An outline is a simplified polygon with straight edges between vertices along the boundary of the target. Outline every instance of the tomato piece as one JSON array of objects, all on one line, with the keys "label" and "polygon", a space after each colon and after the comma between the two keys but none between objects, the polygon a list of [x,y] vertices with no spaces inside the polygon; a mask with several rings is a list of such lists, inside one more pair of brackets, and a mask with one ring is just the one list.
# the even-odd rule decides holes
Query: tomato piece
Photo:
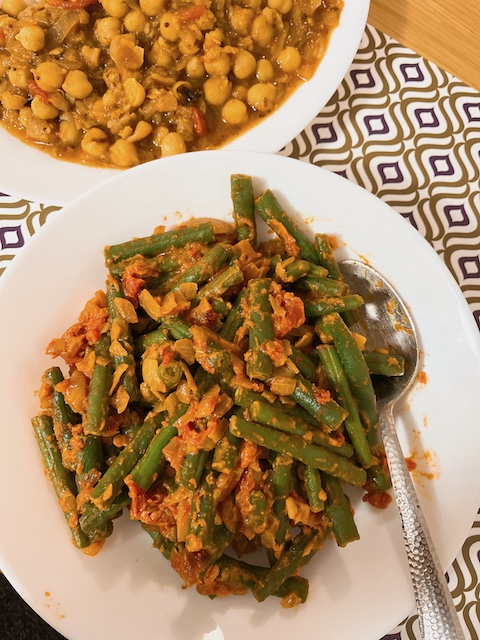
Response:
[{"label": "tomato piece", "polygon": [[193,120],[193,124],[194,132],[199,136],[206,135],[207,131],[207,125],[206,120],[202,111],[197,107],[190,107],[191,111],[191,115]]},{"label": "tomato piece", "polygon": [[27,83],[28,89],[33,96],[39,96],[45,104],[49,103],[49,93],[40,88],[36,81],[31,79]]},{"label": "tomato piece", "polygon": [[180,25],[185,25],[191,22],[196,20],[205,14],[207,10],[204,5],[190,5],[190,6],[182,8],[177,11],[177,15],[179,19]]}]

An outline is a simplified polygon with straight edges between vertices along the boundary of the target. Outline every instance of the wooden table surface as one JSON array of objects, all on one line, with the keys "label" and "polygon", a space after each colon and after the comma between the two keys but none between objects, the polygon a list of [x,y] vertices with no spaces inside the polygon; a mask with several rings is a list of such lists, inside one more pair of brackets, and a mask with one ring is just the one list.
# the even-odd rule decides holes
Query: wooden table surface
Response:
[{"label": "wooden table surface", "polygon": [[480,0],[371,0],[369,23],[383,32],[451,73],[464,82],[480,91]]}]

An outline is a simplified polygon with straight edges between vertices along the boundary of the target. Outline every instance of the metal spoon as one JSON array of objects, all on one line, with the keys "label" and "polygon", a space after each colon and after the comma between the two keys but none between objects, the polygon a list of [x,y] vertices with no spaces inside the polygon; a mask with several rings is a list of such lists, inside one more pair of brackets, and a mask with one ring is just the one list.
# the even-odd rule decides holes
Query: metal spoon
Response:
[{"label": "metal spoon", "polygon": [[359,327],[353,326],[354,330],[364,334],[369,349],[387,348],[405,357],[406,367],[403,377],[381,378],[374,383],[378,404],[379,424],[391,476],[396,501],[401,521],[419,619],[421,635],[424,640],[465,640],[452,598],[403,455],[394,424],[393,411],[395,403],[409,388],[417,375],[419,363],[419,350],[414,324],[405,306],[389,283],[376,271],[366,264],[355,260],[345,260],[340,263],[342,274],[353,291],[361,295],[365,302],[360,314]]}]

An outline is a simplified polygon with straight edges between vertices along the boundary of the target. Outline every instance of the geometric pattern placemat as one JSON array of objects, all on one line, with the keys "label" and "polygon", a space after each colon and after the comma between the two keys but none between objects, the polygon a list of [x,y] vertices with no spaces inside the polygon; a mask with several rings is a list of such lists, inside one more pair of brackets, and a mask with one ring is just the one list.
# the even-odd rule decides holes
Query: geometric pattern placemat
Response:
[{"label": "geometric pattern placemat", "polygon": [[[367,27],[355,60],[341,85],[328,104],[307,128],[281,152],[331,170],[362,186],[383,200],[411,222],[441,256],[461,287],[480,327],[480,94],[428,61],[371,27]],[[414,260],[416,256],[410,255],[405,260]]]},{"label": "geometric pattern placemat", "polygon": [[[411,223],[439,254],[459,284],[480,329],[480,94],[426,60],[368,25],[354,61],[339,88],[327,105],[305,130],[279,153],[326,168],[365,188],[380,198]],[[456,606],[468,638],[476,640],[480,637],[480,512],[468,537],[447,575]],[[49,213],[59,208],[0,195],[0,275],[33,234],[46,222]],[[382,640],[420,640],[417,616],[411,615]],[[405,260],[415,260],[415,254],[405,255]]]}]

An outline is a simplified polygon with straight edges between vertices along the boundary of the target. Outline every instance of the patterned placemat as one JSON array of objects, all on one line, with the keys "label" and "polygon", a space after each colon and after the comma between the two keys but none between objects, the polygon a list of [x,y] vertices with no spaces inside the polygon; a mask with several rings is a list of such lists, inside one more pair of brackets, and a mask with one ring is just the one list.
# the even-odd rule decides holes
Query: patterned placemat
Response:
[{"label": "patterned placemat", "polygon": [[[440,255],[458,282],[480,327],[480,94],[418,55],[371,27],[367,27],[357,55],[343,82],[328,104],[306,129],[280,153],[327,168],[362,186],[389,204],[421,233]],[[480,636],[480,511],[468,537],[447,576],[467,637],[477,640]],[[56,207],[0,196],[0,274]],[[420,640],[417,617],[413,614],[382,640]],[[29,632],[28,640],[38,640]],[[411,254],[405,260],[416,260]]]}]

